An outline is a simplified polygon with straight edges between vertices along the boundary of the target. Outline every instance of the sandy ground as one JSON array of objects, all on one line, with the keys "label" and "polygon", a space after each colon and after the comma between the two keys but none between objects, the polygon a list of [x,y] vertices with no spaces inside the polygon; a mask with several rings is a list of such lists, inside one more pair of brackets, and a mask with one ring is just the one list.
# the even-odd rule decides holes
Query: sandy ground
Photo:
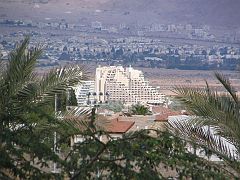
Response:
[{"label": "sandy ground", "polygon": [[[149,80],[150,84],[151,85],[155,87],[160,87],[161,92],[167,95],[175,95],[172,91],[174,87],[179,86],[184,86],[197,87],[201,88],[206,87],[206,80],[210,86],[215,89],[219,91],[221,91],[224,89],[214,76],[215,71],[195,70],[189,70],[167,69],[149,68],[145,68],[133,67],[136,69],[142,70],[146,79]],[[226,76],[231,79],[230,80],[232,84],[239,93],[240,95],[240,72],[234,71],[218,71]],[[84,66],[86,67],[88,74],[89,80],[94,80],[95,74],[95,68],[98,66],[95,64],[85,64]],[[47,67],[49,68],[43,67],[45,68],[38,68],[38,74],[42,74],[51,69],[53,67]],[[72,64],[68,62],[66,62],[62,64]]]},{"label": "sandy ground", "polygon": [[[151,85],[155,86],[159,86],[161,91],[165,94],[168,95],[175,95],[172,91],[174,87],[179,86],[184,86],[197,87],[202,88],[206,86],[206,80],[210,86],[215,89],[221,91],[223,90],[223,88],[219,82],[217,80],[214,75],[214,71],[192,70],[188,70],[166,69],[158,69],[144,68],[140,68],[144,73],[145,77],[149,80]],[[240,72],[232,71],[220,71],[220,72],[228,77],[233,85],[237,91],[240,91]]]}]

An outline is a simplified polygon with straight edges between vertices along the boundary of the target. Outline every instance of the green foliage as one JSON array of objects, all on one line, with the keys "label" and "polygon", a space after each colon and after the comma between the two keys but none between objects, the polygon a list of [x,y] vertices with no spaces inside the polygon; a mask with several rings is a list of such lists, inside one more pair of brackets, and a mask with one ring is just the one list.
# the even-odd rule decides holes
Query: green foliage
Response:
[{"label": "green foliage", "polygon": [[147,115],[152,113],[148,110],[148,108],[143,105],[139,104],[134,105],[132,106],[130,111],[131,111],[132,114],[137,115]]},{"label": "green foliage", "polygon": [[184,105],[177,99],[176,98],[172,98],[170,99],[171,103],[169,106],[169,108],[175,111],[179,111],[185,109]]},{"label": "green foliage", "polygon": [[74,91],[71,87],[71,89],[69,89],[69,100],[68,105],[71,106],[77,106],[78,104],[77,103],[77,99]]},{"label": "green foliage", "polygon": [[102,105],[102,107],[112,111],[115,112],[121,112],[124,107],[123,103],[120,101],[109,101],[108,104]]},{"label": "green foliage", "polygon": [[49,163],[61,161],[61,160],[53,151],[53,132],[58,131],[61,124],[55,120],[53,109],[50,105],[53,101],[56,94],[64,92],[70,86],[74,85],[83,79],[85,75],[82,67],[75,66],[69,68],[65,67],[53,70],[41,77],[37,77],[34,71],[37,61],[41,54],[42,50],[41,48],[35,48],[28,51],[29,38],[26,38],[15,50],[10,53],[8,62],[6,66],[0,61],[0,132],[0,179],[14,179],[17,177],[21,179],[47,179],[59,176],[53,174],[49,171],[45,172],[44,168],[49,169]]},{"label": "green foliage", "polygon": [[[67,88],[69,89],[65,91],[57,94],[57,111],[65,112],[66,110],[66,106],[77,106],[78,104],[77,105],[77,100],[73,89],[71,88]],[[52,106],[54,107],[55,106],[54,102],[52,102]]]},{"label": "green foliage", "polygon": [[[83,141],[74,145],[66,158],[64,171],[67,172],[70,179],[92,179],[96,178],[101,179],[166,179],[170,177],[177,177],[180,179],[186,178],[199,179],[228,179],[233,176],[222,166],[216,165],[191,153],[186,150],[186,143],[181,139],[166,132],[162,132],[154,130],[143,130],[126,134],[121,139],[115,140],[107,133],[98,129],[87,128],[85,131],[79,131],[79,135],[83,136]],[[100,141],[100,136],[104,136],[109,138],[109,141],[104,142]],[[90,127],[88,124],[86,127]]]},{"label": "green foliage", "polygon": [[[240,176],[240,164],[238,160],[240,151],[240,101],[238,96],[234,88],[231,84],[228,78],[221,74],[217,73],[215,75],[217,79],[222,85],[226,92],[221,93],[217,91],[211,89],[206,82],[206,89],[200,89],[184,87],[177,87],[175,90],[178,95],[178,99],[185,105],[187,109],[196,115],[196,117],[188,121],[181,121],[181,120],[170,123],[170,127],[171,131],[187,140],[198,144],[211,151],[216,153],[228,163],[229,168],[233,168]],[[226,141],[231,144],[231,147],[226,144]]]}]

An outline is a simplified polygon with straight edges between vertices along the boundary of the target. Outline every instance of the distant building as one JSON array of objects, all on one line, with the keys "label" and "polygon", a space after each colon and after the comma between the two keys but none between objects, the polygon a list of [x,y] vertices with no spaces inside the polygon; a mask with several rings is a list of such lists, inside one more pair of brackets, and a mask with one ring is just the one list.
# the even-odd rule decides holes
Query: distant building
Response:
[{"label": "distant building", "polygon": [[122,29],[120,30],[125,29],[127,28],[127,27],[125,23],[123,23],[119,25],[119,29]]},{"label": "distant building", "polygon": [[93,95],[94,93],[94,85],[95,85],[94,81],[85,81],[81,82],[78,86],[74,87],[75,93],[77,100],[78,106],[84,106],[92,104],[94,104],[95,99]]},{"label": "distant building", "polygon": [[164,31],[165,30],[163,25],[161,24],[152,24],[150,28],[150,31]]},{"label": "distant building", "polygon": [[145,80],[142,71],[136,70],[131,67],[125,69],[121,66],[107,66],[103,67],[99,67],[96,69],[95,90],[97,95],[98,93],[97,100],[103,102],[110,100],[120,101],[129,105],[138,103],[147,104],[147,103],[154,104],[160,104],[164,103],[165,99],[165,95],[161,94],[157,89],[149,85],[149,82]]},{"label": "distant building", "polygon": [[91,23],[92,28],[96,29],[100,29],[101,31],[102,27],[102,23],[97,21]]},{"label": "distant building", "polygon": [[192,31],[192,27],[193,28],[191,24],[187,24],[185,28],[186,28],[187,31]]}]

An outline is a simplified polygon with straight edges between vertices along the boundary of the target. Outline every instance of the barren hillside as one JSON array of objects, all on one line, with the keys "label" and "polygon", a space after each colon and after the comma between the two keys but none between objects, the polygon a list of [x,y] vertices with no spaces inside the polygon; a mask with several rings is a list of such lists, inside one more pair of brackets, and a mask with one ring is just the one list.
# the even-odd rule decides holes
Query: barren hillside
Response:
[{"label": "barren hillside", "polygon": [[4,17],[15,18],[42,19],[49,18],[54,20],[64,18],[70,21],[78,22],[99,20],[105,23],[122,23],[120,22],[131,23],[136,22],[140,24],[163,23],[191,23],[208,24],[214,26],[223,26],[232,28],[240,25],[239,16],[240,18],[240,0],[0,0],[0,18],[6,18]]}]

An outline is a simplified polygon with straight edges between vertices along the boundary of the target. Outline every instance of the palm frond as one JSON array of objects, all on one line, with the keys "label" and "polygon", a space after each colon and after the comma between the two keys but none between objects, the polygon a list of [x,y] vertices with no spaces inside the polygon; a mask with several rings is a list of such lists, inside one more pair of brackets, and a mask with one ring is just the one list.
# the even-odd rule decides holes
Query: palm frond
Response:
[{"label": "palm frond", "polygon": [[[191,89],[190,89],[186,87],[180,87],[174,89],[179,95],[177,98],[186,106],[189,111],[191,111],[195,114],[200,117],[206,117],[211,121],[207,121],[208,125],[215,126],[217,123],[217,126],[222,128],[223,130],[224,128],[225,135],[229,134],[229,136],[225,138],[230,138],[234,137],[235,139],[239,139],[240,135],[238,130],[240,127],[239,109],[235,102],[232,98],[228,96],[224,96],[207,88],[205,90]],[[223,131],[221,134],[223,135]]]},{"label": "palm frond", "polygon": [[91,114],[91,110],[93,110],[89,107],[84,107],[86,108],[75,106],[77,107],[74,107],[63,113],[61,111],[58,115],[57,113],[57,116],[64,117],[70,116],[75,117],[81,117],[83,115],[87,115],[89,118]]},{"label": "palm frond", "polygon": [[24,85],[17,95],[18,99],[21,100],[35,101],[43,103],[48,103],[54,99],[55,98],[55,94],[60,94],[65,91],[69,88],[81,82],[82,81],[87,79],[87,73],[84,66],[68,66],[70,67],[65,66],[60,68],[51,70],[51,71],[43,76],[40,80],[36,80],[35,82],[28,82],[30,83]]},{"label": "palm frond", "polygon": [[4,64],[4,63],[0,58],[0,92],[2,88],[3,89],[5,85],[6,87],[5,83],[5,81],[3,75],[4,73],[5,75],[5,68],[6,64]]},{"label": "palm frond", "polygon": [[239,103],[239,100],[235,90],[233,86],[231,86],[230,80],[225,76],[224,75],[217,72],[216,71],[215,76],[218,80],[225,88],[226,91],[227,89],[227,91],[231,96],[236,103]]},{"label": "palm frond", "polygon": [[92,110],[93,109],[89,108],[76,107],[64,113],[61,112],[56,115],[60,120],[61,118],[60,122],[63,127],[67,127],[67,129],[71,129],[71,135],[81,134],[87,130],[96,131],[104,131],[106,126],[108,126],[110,122],[109,120],[104,117],[100,116],[96,116],[94,121],[93,123],[94,127],[93,130],[91,125],[92,121]]},{"label": "palm frond", "polygon": [[29,81],[34,81],[36,80],[36,76],[34,72],[34,70],[37,60],[40,56],[42,52],[42,48],[37,48],[30,50],[28,50],[29,38],[26,38],[20,46],[15,50],[10,53],[9,58],[9,62],[8,62],[4,72],[2,75],[4,81],[8,88],[8,92],[13,95],[23,88]]},{"label": "palm frond", "polygon": [[7,68],[8,80],[16,82],[20,81],[29,80],[31,77],[36,64],[37,60],[40,56],[42,52],[42,49],[40,48],[35,48],[31,50],[28,50],[29,38],[26,38],[20,46],[16,50],[11,52],[9,56],[9,62]]},{"label": "palm frond", "polygon": [[215,152],[222,157],[223,157],[229,161],[232,161],[239,158],[239,155],[236,147],[230,142],[226,139],[218,135],[216,135],[213,128],[209,126],[205,126],[200,119],[193,119],[191,120],[178,120],[170,121],[167,126],[169,131],[178,136],[186,140],[191,143],[196,144],[207,147],[214,152]]},{"label": "palm frond", "polygon": [[84,80],[87,80],[87,74],[84,66],[77,65],[77,66],[62,67],[51,71],[47,74],[43,76],[39,83],[40,88],[38,92],[37,93],[37,97],[40,98],[44,99],[44,101],[52,100],[52,99],[55,95],[60,93],[64,91],[68,88],[73,86]]},{"label": "palm frond", "polygon": [[238,171],[238,165],[233,163],[236,159],[239,160],[240,146],[240,132],[239,99],[230,83],[229,79],[222,75],[218,73],[214,74],[221,83],[226,90],[226,93],[220,93],[211,89],[206,81],[206,89],[201,89],[189,87],[178,87],[174,88],[174,92],[178,95],[177,98],[180,102],[182,102],[189,111],[194,113],[196,116],[194,119],[186,121],[179,120],[169,123],[168,127],[171,132],[187,140],[192,143],[208,148],[222,157],[234,168]]},{"label": "palm frond", "polygon": [[3,60],[0,59],[0,81],[2,78],[2,74],[4,73],[5,69],[5,65],[3,61]]},{"label": "palm frond", "polygon": [[[183,138],[187,139],[193,143],[199,144],[207,147],[216,152],[226,159],[230,161],[234,160],[239,158],[240,148],[240,127],[239,104],[239,100],[236,94],[234,89],[231,85],[229,80],[225,76],[218,73],[215,73],[216,78],[218,79],[226,90],[227,93],[220,93],[211,89],[206,81],[206,89],[201,89],[185,87],[177,87],[173,90],[178,94],[177,99],[185,105],[187,109],[195,114],[197,118],[193,120],[189,121],[183,121],[179,120],[172,122],[170,122],[168,127],[171,132],[177,134]],[[207,130],[206,127],[207,127],[212,131]]]}]

